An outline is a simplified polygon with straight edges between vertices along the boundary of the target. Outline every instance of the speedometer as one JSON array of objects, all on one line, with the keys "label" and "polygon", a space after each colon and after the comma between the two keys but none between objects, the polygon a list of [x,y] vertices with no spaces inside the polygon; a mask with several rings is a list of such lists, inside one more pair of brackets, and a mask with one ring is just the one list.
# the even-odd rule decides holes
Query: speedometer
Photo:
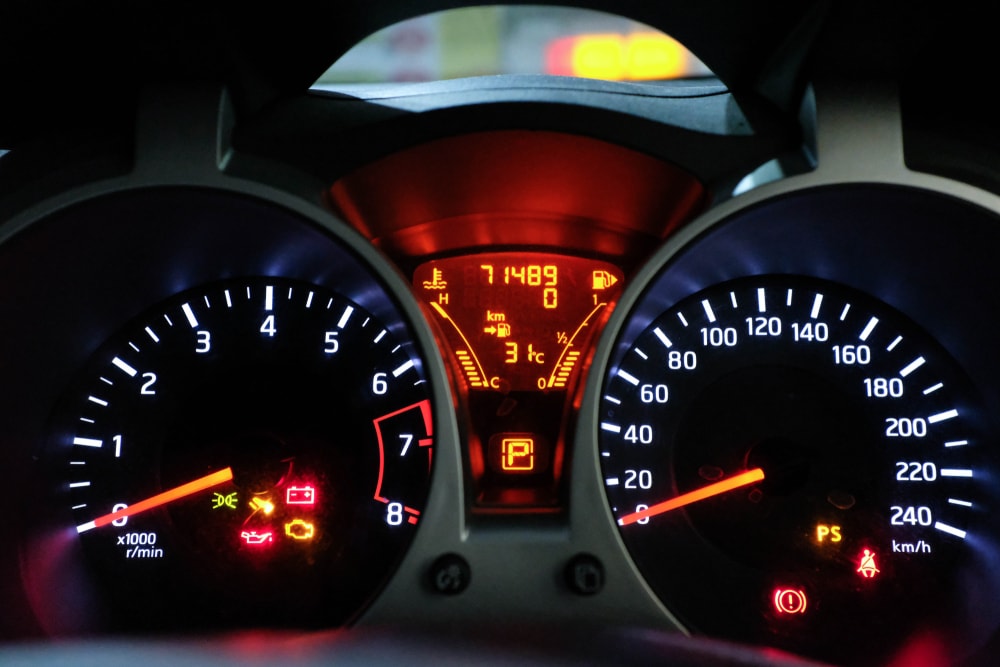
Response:
[{"label": "speedometer", "polygon": [[971,383],[945,350],[917,325],[883,302],[837,283],[790,275],[742,278],[709,287],[655,316],[634,340],[619,349],[619,359],[606,373],[599,408],[599,445],[605,489],[623,541],[647,581],[667,605],[696,629],[745,641],[766,643],[826,659],[855,662],[877,661],[923,631],[948,647],[959,643],[975,612],[958,604],[970,586],[964,566],[977,558],[979,518],[991,511],[983,484],[993,471],[988,468],[986,417]]}]

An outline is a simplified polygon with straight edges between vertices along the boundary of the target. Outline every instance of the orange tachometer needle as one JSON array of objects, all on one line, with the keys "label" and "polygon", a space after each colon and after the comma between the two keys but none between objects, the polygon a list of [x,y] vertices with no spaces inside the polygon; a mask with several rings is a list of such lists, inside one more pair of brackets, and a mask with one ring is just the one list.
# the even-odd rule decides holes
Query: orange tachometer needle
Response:
[{"label": "orange tachometer needle", "polygon": [[200,492],[232,480],[233,476],[232,468],[223,469],[182,485],[178,486],[114,512],[102,516],[92,521],[77,526],[77,531],[80,533],[109,524],[114,521],[132,516],[148,510]]},{"label": "orange tachometer needle", "polygon": [[747,471],[651,506],[646,509],[628,514],[618,519],[618,524],[622,527],[693,503],[763,480],[765,475],[761,468],[755,468]]}]

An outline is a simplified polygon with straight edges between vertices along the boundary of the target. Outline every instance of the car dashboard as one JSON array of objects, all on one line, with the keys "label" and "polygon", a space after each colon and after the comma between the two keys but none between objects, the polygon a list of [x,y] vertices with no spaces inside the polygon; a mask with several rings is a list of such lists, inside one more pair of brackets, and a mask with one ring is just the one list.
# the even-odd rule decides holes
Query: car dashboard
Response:
[{"label": "car dashboard", "polygon": [[[697,3],[603,5],[664,30],[696,50],[716,76],[677,81],[627,82],[522,74],[426,82],[309,86],[319,72],[370,31],[450,3],[386,1],[255,15],[234,6],[70,9],[43,20],[44,9],[14,8],[4,23],[24,29],[2,45],[6,106],[0,118],[0,338],[0,499],[0,663],[147,661],[352,663],[468,661],[510,663],[988,665],[1000,654],[1000,357],[993,353],[1000,310],[1000,146],[980,79],[990,73],[982,16],[955,6],[945,16],[885,3]],[[65,81],[39,80],[78,59]]]}]

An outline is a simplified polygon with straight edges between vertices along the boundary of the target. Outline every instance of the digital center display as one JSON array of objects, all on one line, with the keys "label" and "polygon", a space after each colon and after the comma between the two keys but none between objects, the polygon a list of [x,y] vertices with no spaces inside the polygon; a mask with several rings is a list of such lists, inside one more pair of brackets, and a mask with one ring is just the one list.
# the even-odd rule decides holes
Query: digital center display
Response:
[{"label": "digital center display", "polygon": [[439,259],[420,265],[414,273],[414,283],[418,293],[438,316],[448,343],[470,388],[503,392],[565,390],[578,363],[596,317],[617,295],[621,287],[622,273],[615,265],[593,259],[526,252],[507,252]]}]

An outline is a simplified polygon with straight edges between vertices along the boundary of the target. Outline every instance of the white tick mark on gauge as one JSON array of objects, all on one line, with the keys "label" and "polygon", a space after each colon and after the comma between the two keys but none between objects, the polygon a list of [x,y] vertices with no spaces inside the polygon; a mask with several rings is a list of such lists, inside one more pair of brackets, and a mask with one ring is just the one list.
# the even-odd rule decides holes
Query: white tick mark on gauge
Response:
[{"label": "white tick mark on gauge", "polygon": [[934,528],[942,532],[964,539],[967,535],[966,531],[954,527],[939,521],[934,523]]},{"label": "white tick mark on gauge", "polygon": [[810,315],[811,319],[817,319],[819,316],[823,300],[823,294],[817,293],[815,296],[812,308]]},{"label": "white tick mark on gauge", "polygon": [[954,418],[958,416],[958,412],[957,409],[953,409],[932,415],[927,418],[928,423],[934,424]]},{"label": "white tick mark on gauge", "polygon": [[923,395],[928,395],[944,387],[943,383],[938,383],[922,391]]},{"label": "white tick mark on gauge", "polygon": [[110,404],[106,401],[97,397],[91,395],[87,397],[89,401],[98,405],[102,407],[106,407]]},{"label": "white tick mark on gauge", "polygon": [[605,395],[604,398],[608,401],[616,405],[621,405],[621,401],[617,398],[610,395]]},{"label": "white tick mark on gauge", "polygon": [[793,291],[790,287],[787,291],[786,305],[787,307],[791,307],[793,302]]},{"label": "white tick mark on gauge", "polygon": [[310,310],[313,300],[314,296],[314,292],[310,291],[308,294],[306,302],[306,308]]},{"label": "white tick mark on gauge", "polygon": [[382,330],[374,339],[373,342],[376,343],[380,342],[387,332],[386,330]]},{"label": "white tick mark on gauge", "polygon": [[192,329],[196,329],[199,325],[198,321],[194,314],[192,309],[189,303],[183,303],[182,306],[182,310],[189,324]]},{"label": "white tick mark on gauge", "polygon": [[944,445],[946,448],[959,447],[968,445],[968,440],[960,440],[954,441],[945,442]]},{"label": "white tick mark on gauge", "polygon": [[960,469],[942,468],[940,471],[940,477],[963,478],[973,478],[973,470],[969,469]]},{"label": "white tick mark on gauge", "polygon": [[911,374],[925,364],[925,359],[921,356],[914,360],[898,372],[901,377],[906,377]]},{"label": "white tick mark on gauge", "polygon": [[624,370],[620,369],[617,374],[617,375],[630,384],[634,386],[638,386],[640,380]]},{"label": "white tick mark on gauge", "polygon": [[102,382],[110,386],[113,386],[113,382],[107,378],[106,378],[102,376],[98,379]]},{"label": "white tick mark on gauge", "polygon": [[707,299],[701,301],[704,310],[709,322],[712,323],[716,322],[716,317],[711,305]]},{"label": "white tick mark on gauge", "polygon": [[112,364],[131,377],[135,377],[138,371],[126,362],[116,356],[112,359]]},{"label": "white tick mark on gauge", "polygon": [[894,350],[903,339],[902,335],[897,337],[886,349],[886,351],[891,352]]},{"label": "white tick mark on gauge", "polygon": [[859,340],[865,342],[874,330],[877,325],[879,321],[877,317],[872,317],[864,328],[859,336]]},{"label": "white tick mark on gauge", "polygon": [[685,328],[689,326],[689,324],[685,317],[684,317],[683,313],[678,312],[677,315],[680,321]]},{"label": "white tick mark on gauge", "polygon": [[729,295],[730,295],[731,304],[734,309],[738,309],[738,304],[737,299],[735,294],[736,293],[731,291]]},{"label": "white tick mark on gauge", "polygon": [[73,441],[73,445],[97,448],[101,448],[103,444],[102,440],[90,438],[78,437],[74,437]]},{"label": "white tick mark on gauge", "polygon": [[204,295],[204,301],[207,309],[211,309],[211,304],[208,295]]},{"label": "white tick mark on gauge", "polygon": [[615,486],[619,485],[619,478],[617,477],[608,477],[610,478],[606,478],[605,482],[607,486]]},{"label": "white tick mark on gauge", "polygon": [[607,423],[606,422],[601,424],[601,429],[610,433],[619,434],[621,431],[621,426],[615,424]]},{"label": "white tick mark on gauge", "polygon": [[664,347],[668,349],[672,347],[672,343],[669,339],[659,327],[653,329],[656,336],[664,346]]},{"label": "white tick mark on gauge", "polygon": [[766,312],[766,294],[765,289],[761,287],[762,288],[757,288],[757,294],[758,310],[761,314]]},{"label": "white tick mark on gauge", "polygon": [[154,342],[159,343],[160,341],[159,337],[156,334],[149,326],[145,327],[145,331],[147,334]]},{"label": "white tick mark on gauge", "polygon": [[274,295],[274,289],[272,285],[266,285],[265,288],[265,311],[273,311]]},{"label": "white tick mark on gauge", "polygon": [[640,358],[644,360],[648,360],[648,355],[647,355],[640,349],[635,347],[634,351]]},{"label": "white tick mark on gauge", "polygon": [[130,341],[127,345],[136,352],[140,352],[140,350],[134,343]]},{"label": "white tick mark on gauge", "polygon": [[80,488],[89,487],[91,483],[88,481],[82,481],[68,484],[69,488]]},{"label": "white tick mark on gauge", "polygon": [[970,508],[974,505],[971,502],[963,500],[953,498],[949,498],[948,503],[953,505]]},{"label": "white tick mark on gauge", "polygon": [[232,308],[233,304],[232,305],[232,300],[230,292],[227,288],[224,292],[225,299],[227,306],[227,308]]},{"label": "white tick mark on gauge", "polygon": [[843,322],[846,318],[850,310],[851,306],[850,304],[846,304],[840,315],[839,320]]},{"label": "white tick mark on gauge", "polygon": [[408,360],[391,372],[393,376],[398,378],[401,375],[414,366],[414,362],[412,360]]}]

